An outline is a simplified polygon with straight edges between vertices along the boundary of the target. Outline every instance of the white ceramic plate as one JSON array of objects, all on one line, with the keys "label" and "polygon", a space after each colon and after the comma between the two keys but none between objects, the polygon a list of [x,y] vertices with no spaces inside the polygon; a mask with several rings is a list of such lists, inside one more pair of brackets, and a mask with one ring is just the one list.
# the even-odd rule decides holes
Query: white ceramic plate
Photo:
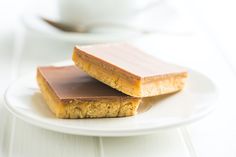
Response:
[{"label": "white ceramic plate", "polygon": [[184,124],[192,122],[201,118],[208,114],[216,105],[218,96],[216,87],[211,80],[202,74],[193,70],[189,69],[189,76],[186,87],[184,90],[175,94],[155,98],[146,100],[147,106],[141,104],[140,113],[135,116],[122,118],[92,119],[78,119],[74,120],[64,119],[58,119],[53,115],[44,101],[39,91],[35,77],[35,72],[27,75],[18,80],[9,87],[5,94],[6,108],[17,117],[34,125],[47,129],[59,132],[80,135],[103,136],[131,136],[151,133],[161,129],[172,127],[177,127]]}]

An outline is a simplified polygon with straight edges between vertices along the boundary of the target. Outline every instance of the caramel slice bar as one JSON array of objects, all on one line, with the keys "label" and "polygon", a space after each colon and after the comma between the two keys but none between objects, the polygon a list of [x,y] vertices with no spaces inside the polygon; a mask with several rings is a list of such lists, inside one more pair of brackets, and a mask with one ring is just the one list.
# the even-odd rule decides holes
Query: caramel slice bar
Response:
[{"label": "caramel slice bar", "polygon": [[51,67],[39,67],[37,70],[37,81],[40,88],[42,94],[46,102],[53,113],[59,118],[90,118],[113,117],[117,117],[130,116],[135,115],[139,104],[140,103],[140,99],[128,96],[92,78],[77,68],[73,66],[57,67]]},{"label": "caramel slice bar", "polygon": [[74,64],[80,68],[91,76],[104,83],[128,95],[136,97],[146,97],[153,96],[175,92],[181,90],[184,86],[187,73],[185,69],[175,65],[164,62],[150,55],[145,53],[138,49],[128,44],[102,44],[103,45],[80,46],[82,47],[76,46],[74,49],[73,58]]}]

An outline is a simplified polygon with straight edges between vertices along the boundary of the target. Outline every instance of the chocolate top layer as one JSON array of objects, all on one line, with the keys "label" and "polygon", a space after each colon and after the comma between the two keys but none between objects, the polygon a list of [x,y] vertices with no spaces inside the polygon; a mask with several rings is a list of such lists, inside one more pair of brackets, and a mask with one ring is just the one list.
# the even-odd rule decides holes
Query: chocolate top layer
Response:
[{"label": "chocolate top layer", "polygon": [[124,94],[98,81],[92,78],[77,68],[73,66],[56,67],[50,66],[48,67],[40,67],[39,66],[38,71],[43,77],[51,88],[59,98],[59,99],[63,100],[74,99],[93,99],[108,98],[131,97]]},{"label": "chocolate top layer", "polygon": [[175,65],[167,63],[156,58],[128,44],[100,44],[102,45],[82,46],[80,47],[76,46],[75,49],[77,49],[77,53],[82,53],[86,55],[107,63],[118,68],[119,69],[127,72],[139,78],[146,78],[161,75],[186,72],[186,70],[185,69]]}]

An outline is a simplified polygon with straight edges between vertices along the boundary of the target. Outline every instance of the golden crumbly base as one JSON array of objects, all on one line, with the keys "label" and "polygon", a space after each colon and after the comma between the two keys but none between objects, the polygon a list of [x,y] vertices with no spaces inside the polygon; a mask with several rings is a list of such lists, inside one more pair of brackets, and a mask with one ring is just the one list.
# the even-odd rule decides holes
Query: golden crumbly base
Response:
[{"label": "golden crumbly base", "polygon": [[135,115],[136,113],[141,100],[140,99],[130,98],[116,98],[112,99],[90,100],[77,100],[63,101],[59,100],[55,93],[52,90],[48,84],[39,72],[38,71],[37,78],[38,84],[40,88],[42,94],[51,111],[59,118],[70,118],[74,119],[79,118],[94,118],[115,117],[122,117]]},{"label": "golden crumbly base", "polygon": [[148,96],[160,95],[172,93],[182,90],[184,87],[187,76],[187,74],[176,74],[172,76],[168,76],[160,78],[154,80],[150,83],[143,83],[142,88],[141,95]]},{"label": "golden crumbly base", "polygon": [[147,97],[160,95],[175,92],[180,90],[183,89],[185,82],[186,77],[187,79],[187,73],[184,73],[168,75],[157,78],[150,80],[146,79],[142,80],[140,77],[140,79],[134,78],[114,69],[104,63],[98,63],[93,59],[87,56],[82,54],[75,51],[74,52],[72,58],[76,66],[77,66],[91,76],[104,83],[128,95],[135,97]]}]

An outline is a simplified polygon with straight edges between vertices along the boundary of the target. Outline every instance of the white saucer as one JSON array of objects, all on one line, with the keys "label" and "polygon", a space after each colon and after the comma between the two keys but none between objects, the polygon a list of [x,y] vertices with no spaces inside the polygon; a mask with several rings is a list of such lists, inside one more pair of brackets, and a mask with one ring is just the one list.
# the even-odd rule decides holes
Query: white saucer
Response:
[{"label": "white saucer", "polygon": [[[187,123],[193,122],[207,115],[216,105],[218,96],[216,87],[212,81],[202,74],[193,70],[189,69],[189,76],[186,87],[183,91],[168,96],[158,97],[149,101],[149,107],[146,107],[146,111],[140,113],[135,116],[122,118],[92,119],[78,119],[74,120],[66,119],[57,119],[45,103],[40,93],[36,82],[35,75],[36,71],[21,78],[9,87],[5,94],[6,108],[17,117],[36,126],[51,130],[58,132],[80,135],[99,136],[129,136],[146,134],[155,132],[156,130],[172,127],[177,127]],[[61,63],[55,65],[66,65]]]},{"label": "white saucer", "polygon": [[[189,20],[179,13],[173,8],[167,4],[162,2],[151,9],[149,9],[141,14],[136,15],[128,24],[138,28],[141,30],[149,30],[147,34],[133,29],[117,28],[116,29],[107,27],[96,31],[92,31],[91,33],[85,33],[65,32],[55,28],[47,23],[39,16],[33,13],[26,13],[23,15],[21,20],[27,31],[30,31],[30,33],[37,34],[44,37],[59,40],[81,44],[90,44],[112,42],[121,42],[134,40],[148,35],[154,34],[181,35],[181,36],[186,35],[192,35],[192,26],[188,22]],[[56,18],[52,16],[48,18],[51,19],[56,20]],[[45,15],[42,17],[49,17]]]},{"label": "white saucer", "polygon": [[99,33],[100,32],[94,33],[86,33],[66,32],[62,31],[50,25],[41,19],[39,16],[35,15],[25,14],[22,18],[22,22],[24,26],[25,26],[27,30],[42,36],[49,38],[56,39],[64,41],[73,42],[80,44],[90,44],[99,43],[114,42],[127,41],[130,39],[134,39],[140,37],[141,37],[145,34],[135,31],[127,30],[111,30],[106,33],[105,32]]}]

